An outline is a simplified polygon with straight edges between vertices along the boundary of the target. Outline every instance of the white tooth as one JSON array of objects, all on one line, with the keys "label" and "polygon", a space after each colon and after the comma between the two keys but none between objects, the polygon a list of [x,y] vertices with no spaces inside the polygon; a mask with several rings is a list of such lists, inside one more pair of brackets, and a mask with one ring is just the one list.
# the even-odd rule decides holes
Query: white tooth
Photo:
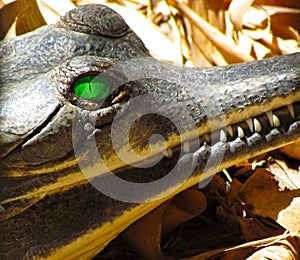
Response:
[{"label": "white tooth", "polygon": [[190,152],[190,141],[185,141],[183,144],[183,152],[186,153]]},{"label": "white tooth", "polygon": [[278,117],[274,114],[273,115],[273,121],[274,127],[279,127],[280,125],[280,121]]},{"label": "white tooth", "polygon": [[173,154],[172,149],[171,148],[167,148],[164,152],[164,155],[168,158],[172,158]]},{"label": "white tooth", "polygon": [[237,129],[238,133],[238,137],[241,138],[243,138],[245,136],[244,133],[243,129],[239,126]]},{"label": "white tooth", "polygon": [[233,130],[231,126],[232,125],[228,125],[226,128],[226,129],[228,133],[232,138],[233,135]]},{"label": "white tooth", "polygon": [[255,118],[253,120],[255,132],[260,132],[262,129],[260,122]]},{"label": "white tooth", "polygon": [[266,114],[268,118],[269,122],[272,128],[274,126],[273,123],[273,112],[272,111],[268,111],[267,113],[266,111]]},{"label": "white tooth", "polygon": [[295,119],[295,116],[293,104],[289,104],[291,105],[287,105],[287,107],[293,119],[294,117]]},{"label": "white tooth", "polygon": [[232,183],[233,180],[232,179],[229,173],[225,168],[223,171],[223,172],[230,184],[231,183]]},{"label": "white tooth", "polygon": [[245,120],[251,132],[253,133],[253,131],[254,131],[252,118],[249,118]]},{"label": "white tooth", "polygon": [[227,141],[227,137],[226,134],[224,130],[220,130],[220,141],[224,143],[228,142]]}]

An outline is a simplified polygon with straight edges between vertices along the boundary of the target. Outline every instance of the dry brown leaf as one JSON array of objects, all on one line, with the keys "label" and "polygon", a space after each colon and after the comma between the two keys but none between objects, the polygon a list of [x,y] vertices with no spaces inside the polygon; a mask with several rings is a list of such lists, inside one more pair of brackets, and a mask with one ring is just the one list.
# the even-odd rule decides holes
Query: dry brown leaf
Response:
[{"label": "dry brown leaf", "polygon": [[[291,243],[292,247],[290,247],[299,251],[299,241],[298,237],[296,238],[291,237],[291,235],[287,234],[277,236],[250,242],[245,243],[240,245],[223,248],[216,249],[193,256],[187,258],[183,258],[180,260],[194,260],[215,259],[219,259],[218,257],[222,256],[222,260],[227,259],[225,260],[230,260],[234,259],[238,260],[243,259],[247,259],[246,257],[258,247],[266,245],[274,245],[279,241],[283,243],[287,240]],[[297,259],[299,258],[294,258]]]},{"label": "dry brown leaf", "polygon": [[[253,4],[251,7],[253,0],[241,0],[243,1],[235,0],[237,1],[232,1],[229,7],[229,16],[237,33],[232,32],[232,36],[237,35],[235,39],[240,49],[248,53],[250,46],[252,50],[251,55],[257,59],[261,59],[274,56],[280,54],[287,54],[299,51],[299,43],[300,39],[299,34],[299,30],[300,10],[289,8],[276,6],[277,3],[274,1],[273,5],[266,6],[262,5],[264,1],[260,1],[259,5]],[[246,38],[242,36],[249,36]],[[296,19],[299,22],[295,22]]]},{"label": "dry brown leaf", "polygon": [[[22,22],[23,19],[30,14],[30,10],[29,6],[27,6],[21,11],[15,19],[15,20],[7,32],[5,36],[5,39],[8,39],[13,38],[17,36],[17,32],[19,27]],[[27,31],[23,32],[26,33]]]},{"label": "dry brown leaf", "polygon": [[16,1],[18,0],[0,0],[0,9],[4,6]]},{"label": "dry brown leaf", "polygon": [[263,169],[257,169],[252,175],[244,184],[241,188],[239,195],[241,201],[246,204],[246,208],[254,214],[264,217],[269,217],[276,221],[279,214],[281,210],[285,209],[290,204],[294,197],[300,196],[300,190],[287,190],[281,191],[279,187],[278,188],[278,183],[270,172]]},{"label": "dry brown leaf", "polygon": [[278,216],[277,222],[282,226],[292,233],[293,232],[300,232],[300,197],[296,197],[298,198],[294,198],[291,204],[285,209],[280,212]]},{"label": "dry brown leaf", "polygon": [[254,40],[249,37],[250,36],[245,35],[241,32],[237,32],[237,39],[238,37],[237,44],[238,48],[245,53],[246,53],[250,55],[253,49]]},{"label": "dry brown leaf", "polygon": [[292,190],[300,190],[300,175],[299,170],[291,169],[293,168],[288,167],[285,161],[282,161],[277,159],[273,161],[275,162],[269,165],[269,166],[271,173],[276,177],[274,178],[278,181],[278,185],[280,189],[281,190],[287,190],[285,189]]},{"label": "dry brown leaf", "polygon": [[245,259],[255,250],[252,248],[244,248],[242,249],[236,250],[225,254],[225,255],[220,258],[222,260],[238,260]]},{"label": "dry brown leaf", "polygon": [[291,39],[287,39],[285,40],[271,33],[265,35],[264,36],[261,40],[262,43],[271,50],[272,50],[273,53],[282,54],[287,54],[296,52],[300,50],[299,47],[299,41]]},{"label": "dry brown leaf", "polygon": [[[192,57],[192,61],[196,66],[200,66],[205,67],[212,66],[213,64],[224,65],[228,64],[228,63],[212,42],[208,41],[204,33],[200,30],[197,27],[193,22],[189,22],[190,33],[186,36],[184,38],[190,39],[190,48]],[[194,1],[190,0],[188,3],[189,7],[195,12],[202,18],[216,28],[223,32],[225,27],[225,9],[223,1],[212,1],[208,0],[198,1]]]},{"label": "dry brown leaf", "polygon": [[[230,29],[230,23],[232,23],[236,31],[232,30],[227,33],[228,36],[232,36],[235,40],[240,50],[250,54],[257,59],[261,59],[274,56],[280,54],[286,54],[296,52],[300,50],[299,45],[300,39],[299,35],[300,25],[300,10],[298,5],[292,6],[293,2],[289,2],[290,6],[287,3],[288,8],[283,5],[281,1],[274,1],[272,2],[263,0],[254,2],[251,0],[237,0],[231,2],[228,13],[232,21],[227,20],[227,25]],[[249,51],[251,47],[251,53]]]},{"label": "dry brown leaf", "polygon": [[5,37],[4,38],[4,39],[8,39],[16,37],[16,23],[14,22],[11,26],[6,33]]},{"label": "dry brown leaf", "polygon": [[255,0],[232,0],[228,9],[230,19],[236,30],[241,31],[243,27],[243,17],[244,15],[247,11],[254,1]]},{"label": "dry brown leaf", "polygon": [[173,230],[180,225],[197,216],[206,208],[206,198],[202,192],[192,189],[188,189],[179,194],[172,200],[164,203],[140,219],[134,223],[123,232],[122,237],[134,250],[147,259],[159,259],[162,255],[160,244],[161,237]]},{"label": "dry brown leaf", "polygon": [[[265,8],[268,12],[270,15],[272,27],[272,29],[275,33],[277,35],[285,39],[291,37],[291,35],[288,29],[287,31],[281,30],[281,26],[294,28],[295,30],[299,32],[300,28],[299,19],[300,11],[300,7],[289,7],[291,8],[283,7],[279,7],[280,1],[277,1],[276,4],[269,6],[265,6]],[[276,30],[278,29],[278,26],[280,30]],[[296,0],[295,3],[297,2]]]},{"label": "dry brown leaf", "polygon": [[253,39],[257,40],[262,38],[269,33],[270,29],[270,17],[266,10],[260,6],[256,5],[250,6],[255,1],[251,0],[242,0],[244,1],[237,0],[233,0],[230,5],[228,12],[235,29],[242,32],[243,34],[248,36]]},{"label": "dry brown leaf", "polygon": [[235,178],[234,178],[231,183],[230,186],[230,190],[227,196],[228,201],[232,204],[231,205],[234,203],[237,197],[241,187],[242,187],[242,183],[241,183]]},{"label": "dry brown leaf", "polygon": [[142,256],[147,259],[161,259],[162,255],[160,244],[161,236],[161,225],[162,217],[165,211],[166,206],[168,205],[170,201],[167,201],[134,223],[125,230],[122,234],[122,238],[137,252]]},{"label": "dry brown leaf", "polygon": [[[236,232],[240,230],[239,223],[239,219],[237,215],[233,214],[232,213],[231,211],[227,210],[223,207],[222,206],[218,206],[216,209],[216,214],[219,222],[226,232],[231,233],[232,233]],[[232,209],[233,211],[235,210],[233,209]]]},{"label": "dry brown leaf", "polygon": [[289,145],[283,147],[279,149],[280,152],[286,155],[291,158],[293,158],[297,160],[300,160],[300,142],[295,142],[297,143],[293,143]]},{"label": "dry brown leaf", "polygon": [[[297,243],[297,241],[293,241],[292,243],[288,240],[277,241],[274,245],[270,245],[263,248],[257,251],[247,258],[247,260],[254,260],[269,259],[288,260],[292,260],[299,259],[299,253]],[[295,240],[297,240],[297,238],[293,238]],[[292,239],[291,237],[290,240],[292,240]]]},{"label": "dry brown leaf", "polygon": [[230,63],[235,63],[249,61],[255,60],[252,57],[240,51],[237,47],[233,40],[227,37],[221,32],[219,30],[212,26],[203,19],[187,6],[180,1],[176,0],[169,0],[168,3],[176,8],[196,26],[204,34],[207,39],[211,41],[214,45],[223,55]]},{"label": "dry brown leaf", "polygon": [[163,235],[167,234],[182,224],[195,217],[202,213],[206,208],[206,202],[207,204],[206,198],[204,194],[198,190],[188,189],[175,197],[167,207],[164,214],[162,222],[162,233]]},{"label": "dry brown leaf", "polygon": [[280,7],[280,8],[276,7],[268,7],[269,14],[270,12],[272,33],[275,36],[269,40],[266,36],[263,40],[263,43],[271,47],[275,50],[281,50],[277,53],[284,54],[291,53],[295,52],[300,51],[300,37],[299,33],[300,29],[300,22],[299,24],[300,16],[300,9],[284,8]]},{"label": "dry brown leaf", "polygon": [[283,230],[278,227],[272,225],[268,225],[264,222],[259,221],[259,219],[247,218],[240,218],[240,225],[243,236],[246,242],[247,241],[252,241],[257,240],[268,237],[281,234],[283,233]]},{"label": "dry brown leaf", "polygon": [[300,9],[300,1],[296,0],[287,0],[283,1],[279,0],[255,0],[255,3],[258,4],[268,5],[270,6],[274,5],[282,7],[296,8]]},{"label": "dry brown leaf", "polygon": [[271,57],[276,55],[277,54],[273,52],[272,49],[269,48],[265,45],[259,42],[255,41],[253,43],[252,55],[258,60],[259,60]]},{"label": "dry brown leaf", "polygon": [[[11,30],[9,34],[10,38],[11,36],[20,35],[26,33],[46,24],[39,10],[35,0],[17,0],[19,1],[12,2],[2,7],[0,11],[0,19],[1,23],[0,30],[0,39],[3,39],[6,34],[11,26],[16,27]],[[15,29],[15,33],[11,31]]]}]

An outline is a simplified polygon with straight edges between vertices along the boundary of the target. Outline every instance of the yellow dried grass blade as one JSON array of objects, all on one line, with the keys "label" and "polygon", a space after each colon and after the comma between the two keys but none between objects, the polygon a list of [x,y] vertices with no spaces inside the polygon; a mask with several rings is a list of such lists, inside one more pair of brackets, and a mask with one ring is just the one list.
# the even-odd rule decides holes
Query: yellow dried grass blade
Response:
[{"label": "yellow dried grass blade", "polygon": [[254,60],[254,58],[240,51],[235,44],[232,39],[228,38],[222,33],[214,27],[212,26],[200,17],[197,14],[184,4],[177,0],[169,0],[168,3],[174,6],[186,17],[198,27],[201,31],[207,38],[209,40],[220,50],[226,59],[230,61],[230,63],[236,63],[250,61]]},{"label": "yellow dried grass blade", "polygon": [[229,8],[229,14],[231,21],[235,28],[235,29],[239,31],[242,30],[243,24],[243,17],[244,15],[247,11],[254,1],[255,0],[233,0],[230,5]]},{"label": "yellow dried grass blade", "polygon": [[[11,2],[7,5],[3,6],[1,10],[1,29],[0,36],[2,39],[8,31],[10,26],[16,21],[15,28],[15,35],[20,35],[26,33],[35,29],[45,24],[43,17],[41,15],[35,0],[19,0],[17,1]],[[10,32],[10,37],[14,34]]]},{"label": "yellow dried grass blade", "polygon": [[60,16],[62,16],[67,12],[75,8],[76,6],[72,1],[68,0],[37,0],[37,3],[42,14],[47,24],[51,24],[55,23],[59,20]]}]

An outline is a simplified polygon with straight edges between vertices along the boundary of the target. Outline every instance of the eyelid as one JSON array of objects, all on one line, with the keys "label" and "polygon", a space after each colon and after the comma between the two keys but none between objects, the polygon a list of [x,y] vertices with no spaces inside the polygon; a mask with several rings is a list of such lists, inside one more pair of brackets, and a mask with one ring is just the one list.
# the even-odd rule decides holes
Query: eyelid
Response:
[{"label": "eyelid", "polygon": [[[132,83],[128,79],[125,72],[124,72],[122,64],[116,63],[110,59],[93,56],[78,56],[66,61],[62,64],[54,69],[54,70],[49,76],[49,81],[56,85],[57,90],[61,95],[61,99],[63,103],[68,102],[83,109],[91,111],[101,109],[99,108],[109,106],[113,103],[112,99],[118,102],[120,96],[116,97],[124,90],[123,86],[127,86],[124,88],[131,88]],[[100,100],[86,99],[79,95],[79,97],[75,95],[73,87],[76,80],[83,77],[85,75],[98,75],[102,77],[106,77],[109,81],[110,92],[107,96]]]}]

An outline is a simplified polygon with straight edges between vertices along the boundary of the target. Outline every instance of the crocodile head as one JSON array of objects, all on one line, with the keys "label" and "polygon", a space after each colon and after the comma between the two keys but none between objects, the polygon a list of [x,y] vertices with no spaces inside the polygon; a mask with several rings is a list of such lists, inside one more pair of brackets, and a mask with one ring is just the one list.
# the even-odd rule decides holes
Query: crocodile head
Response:
[{"label": "crocodile head", "polygon": [[92,257],[124,229],[136,220],[178,192],[201,181],[209,180],[217,171],[245,159],[295,141],[300,138],[300,54],[288,55],[262,61],[223,67],[203,69],[189,69],[161,63],[152,58],[142,42],[118,14],[103,5],[85,5],[73,10],[54,25],[49,25],[23,36],[0,43],[0,184],[0,226],[6,235],[0,247],[0,256],[11,258],[36,257],[66,258]]}]

